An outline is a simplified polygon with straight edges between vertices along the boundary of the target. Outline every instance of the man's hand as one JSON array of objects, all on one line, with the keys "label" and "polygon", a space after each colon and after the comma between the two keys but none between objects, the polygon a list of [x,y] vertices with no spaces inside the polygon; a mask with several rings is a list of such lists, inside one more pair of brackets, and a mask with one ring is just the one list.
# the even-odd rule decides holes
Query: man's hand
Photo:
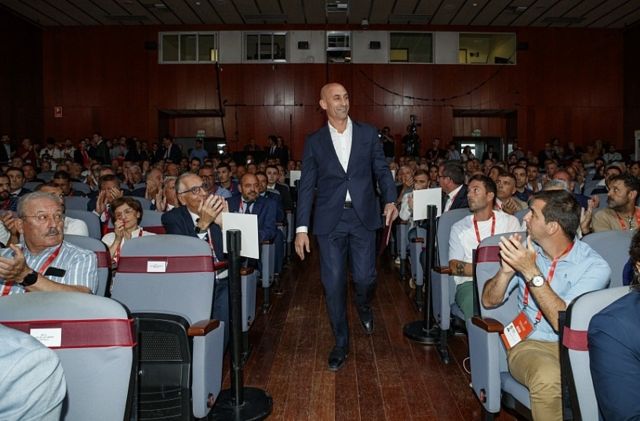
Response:
[{"label": "man's hand", "polygon": [[509,273],[509,269],[504,270],[504,268],[510,267],[512,270],[520,272],[527,280],[539,273],[536,263],[536,254],[530,235],[528,238],[526,247],[521,244],[521,238],[519,234],[514,234],[508,237],[502,237],[499,244],[500,250],[500,254],[503,264],[503,272]]},{"label": "man's hand", "polygon": [[506,213],[513,215],[520,209],[513,198],[509,198],[502,202],[502,210]]},{"label": "man's hand", "polygon": [[31,269],[26,264],[25,258],[21,248],[14,244],[9,246],[14,252],[14,257],[10,258],[0,257],[0,277],[14,282],[21,283],[23,279],[27,274],[31,273]]},{"label": "man's hand", "polygon": [[96,212],[100,215],[105,211],[106,207],[106,200],[107,194],[106,190],[101,190],[98,195],[98,197],[96,203]]},{"label": "man's hand", "polygon": [[119,189],[121,188],[115,187],[113,187],[110,191],[110,198],[109,203],[110,203],[114,200],[123,196],[123,191]]},{"label": "man's hand", "polygon": [[5,227],[10,234],[10,238],[7,242],[6,247],[10,244],[14,244],[18,243],[19,239],[19,230],[18,226],[19,220],[12,212],[8,211],[3,215],[0,218]]},{"label": "man's hand", "polygon": [[398,214],[398,210],[395,205],[396,204],[391,203],[387,203],[385,206],[383,214],[384,214],[385,218],[385,226],[388,226],[397,218]]},{"label": "man's hand", "polygon": [[225,199],[221,197],[222,201],[222,209],[218,214],[214,220],[214,223],[222,227],[222,214],[225,213],[229,212],[228,203]]},{"label": "man's hand", "polygon": [[200,219],[198,225],[201,229],[205,229],[209,227],[212,223],[216,221],[223,210],[225,206],[225,199],[219,196],[213,195],[209,195],[202,203],[198,212]]},{"label": "man's hand", "polygon": [[305,251],[310,254],[310,244],[308,234],[304,232],[300,232],[296,234],[295,243],[295,249],[297,254],[303,261],[305,257]]},{"label": "man's hand", "polygon": [[600,197],[597,195],[592,195],[590,199],[588,201],[588,209],[592,210],[598,208],[600,203]]}]

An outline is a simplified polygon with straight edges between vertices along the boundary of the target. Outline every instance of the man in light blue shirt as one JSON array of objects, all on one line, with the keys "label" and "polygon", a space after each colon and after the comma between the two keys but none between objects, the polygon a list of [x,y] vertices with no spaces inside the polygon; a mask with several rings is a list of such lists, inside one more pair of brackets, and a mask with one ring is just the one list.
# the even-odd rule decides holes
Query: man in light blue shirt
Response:
[{"label": "man in light blue shirt", "polygon": [[607,262],[586,244],[576,239],[575,235],[579,225],[581,208],[571,193],[557,190],[536,193],[530,201],[529,211],[524,219],[527,225],[528,238],[525,246],[518,234],[502,239],[500,245],[501,267],[497,274],[486,283],[482,296],[482,302],[485,307],[499,306],[514,289],[518,287],[518,306],[533,326],[533,332],[508,350],[509,369],[513,377],[529,389],[533,420],[562,420],[562,406],[558,338],[558,313],[565,310],[570,302],[581,294],[606,287],[609,282],[611,270]]}]

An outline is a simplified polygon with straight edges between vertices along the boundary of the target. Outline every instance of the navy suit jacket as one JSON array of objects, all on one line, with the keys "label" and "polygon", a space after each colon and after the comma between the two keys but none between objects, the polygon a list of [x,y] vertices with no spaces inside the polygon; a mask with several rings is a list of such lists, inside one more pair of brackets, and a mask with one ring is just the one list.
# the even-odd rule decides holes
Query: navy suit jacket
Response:
[{"label": "navy suit jacket", "polygon": [[614,302],[593,317],[589,325],[588,336],[590,367],[596,395],[600,410],[605,419],[609,420],[634,419],[640,415],[640,337],[637,333],[640,319],[640,292],[632,291]]},{"label": "navy suit jacket", "polygon": [[[464,208],[468,208],[468,201],[467,196],[468,190],[467,186],[463,184],[457,195],[455,197],[451,206],[449,210]],[[442,201],[442,210],[444,211],[447,199],[447,195],[443,192]]]},{"label": "navy suit jacket", "polygon": [[[276,220],[277,206],[272,200],[259,196],[254,203],[251,213],[258,216],[258,226],[259,242],[274,240],[277,231]],[[229,206],[229,212],[238,213],[239,211],[241,196],[239,195],[227,199]]]},{"label": "navy suit jacket", "polygon": [[281,195],[276,192],[273,192],[268,190],[261,196],[276,203],[276,222],[282,223],[286,223],[286,217],[283,206],[283,201]]},{"label": "navy suit jacket", "polygon": [[[165,228],[167,234],[184,235],[194,237],[198,237],[195,231],[195,225],[186,206],[180,206],[169,211],[163,214],[161,218],[162,223]],[[225,260],[223,253],[222,231],[218,224],[212,223],[209,228],[209,237],[212,241],[216,255],[219,260]]]},{"label": "navy suit jacket", "polygon": [[396,188],[379,142],[377,129],[367,124],[352,121],[352,143],[349,161],[345,172],[335,151],[327,124],[306,138],[304,148],[301,179],[299,184],[297,208],[297,226],[310,226],[315,189],[315,200],[313,230],[315,234],[326,235],[335,228],[341,217],[347,190],[349,191],[354,209],[363,226],[368,230],[375,230],[383,226],[379,201],[376,197],[376,180],[384,203],[394,203],[396,198]]}]

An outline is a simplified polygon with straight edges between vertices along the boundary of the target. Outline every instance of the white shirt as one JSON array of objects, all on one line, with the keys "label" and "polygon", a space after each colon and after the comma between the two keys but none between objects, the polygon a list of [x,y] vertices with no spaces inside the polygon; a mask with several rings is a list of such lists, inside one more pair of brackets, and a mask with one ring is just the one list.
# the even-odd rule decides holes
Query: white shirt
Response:
[{"label": "white shirt", "polygon": [[[345,173],[347,172],[348,165],[352,144],[352,132],[353,132],[351,119],[348,117],[346,128],[343,133],[339,133],[328,121],[329,132],[330,132],[332,142],[336,153]],[[349,191],[347,190],[345,201],[351,201],[351,197]]]},{"label": "white shirt", "polygon": [[[449,239],[449,259],[461,261],[467,263],[472,263],[473,254],[473,250],[477,248],[479,244],[476,235],[473,219],[474,215],[469,215],[456,223],[452,226]],[[493,211],[496,219],[494,235],[499,234],[513,232],[519,232],[525,230],[524,224],[521,224],[517,218],[501,211]],[[485,221],[477,221],[479,234],[481,239],[485,239],[491,235],[492,218]],[[465,282],[473,281],[473,277],[461,276],[452,276],[457,286]]]},{"label": "white shirt", "polygon": [[460,191],[462,187],[462,185],[459,186],[459,187],[455,189],[447,195],[447,200],[445,204],[444,212],[449,211],[453,203],[453,200],[457,195]]},{"label": "white shirt", "polygon": [[88,228],[86,223],[82,220],[69,217],[65,215],[64,226],[64,234],[67,234],[83,236],[89,236]]},{"label": "white shirt", "polygon": [[[228,276],[228,269],[224,269],[217,272],[216,271],[216,276],[221,279],[229,277]],[[197,222],[200,217],[196,214],[188,210],[193,222],[194,226],[196,226]],[[209,235],[208,234],[208,230],[204,232],[195,234],[202,240],[205,240],[205,236]],[[213,249],[212,251],[212,256],[213,254]],[[210,240],[213,242],[213,239]]]}]

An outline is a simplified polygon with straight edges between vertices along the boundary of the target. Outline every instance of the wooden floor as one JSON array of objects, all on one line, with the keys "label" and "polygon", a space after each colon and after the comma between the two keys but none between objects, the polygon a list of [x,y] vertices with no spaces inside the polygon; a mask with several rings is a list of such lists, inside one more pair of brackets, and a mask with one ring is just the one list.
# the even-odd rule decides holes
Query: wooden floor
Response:
[{"label": "wooden floor", "polygon": [[[245,385],[265,389],[273,397],[273,411],[269,419],[274,420],[475,420],[481,420],[481,408],[469,386],[470,378],[463,369],[463,361],[468,355],[466,336],[450,337],[451,364],[442,364],[435,348],[416,344],[404,337],[402,331],[404,324],[421,318],[408,295],[409,289],[400,283],[397,268],[389,264],[379,264],[377,289],[373,304],[375,331],[371,337],[364,335],[354,305],[350,304],[348,310],[351,336],[350,355],[344,367],[337,374],[327,370],[327,357],[334,343],[325,307],[316,251],[303,262],[295,261],[286,272],[283,280],[284,294],[278,297],[272,296],[272,306],[267,314],[259,314],[250,332],[250,341],[254,349],[244,371]],[[503,412],[499,420],[515,419]],[[227,371],[224,388],[229,388],[229,375]],[[227,356],[226,371],[230,367]]]}]

